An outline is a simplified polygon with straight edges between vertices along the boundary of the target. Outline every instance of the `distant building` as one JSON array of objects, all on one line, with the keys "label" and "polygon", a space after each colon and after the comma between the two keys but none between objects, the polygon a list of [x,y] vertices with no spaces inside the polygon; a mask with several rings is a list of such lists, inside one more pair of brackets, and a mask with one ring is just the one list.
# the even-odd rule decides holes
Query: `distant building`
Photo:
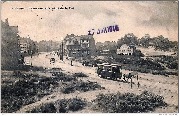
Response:
[{"label": "distant building", "polygon": [[146,35],[142,37],[146,39],[150,38],[150,35],[148,34],[144,34]]},{"label": "distant building", "polygon": [[104,43],[98,42],[96,44],[96,51],[97,55],[104,55],[108,56],[111,55],[116,54],[117,50],[117,43],[114,41],[105,41]]},{"label": "distant building", "polygon": [[23,53],[28,53],[28,43],[20,43],[20,48],[21,48],[20,52]]},{"label": "distant building", "polygon": [[20,37],[19,40],[20,53],[26,56],[29,55],[37,53],[37,48],[38,50],[37,43],[38,42],[34,42],[34,41],[29,38],[31,37]]},{"label": "distant building", "polygon": [[120,55],[133,55],[135,49],[136,49],[134,45],[129,45],[129,46],[125,44],[124,44],[118,49],[117,50],[117,54]]},{"label": "distant building", "polygon": [[76,40],[69,39],[66,43],[65,45],[66,47],[67,56],[70,57],[81,57],[80,51],[81,49],[80,43]]},{"label": "distant building", "polygon": [[95,41],[92,35],[86,35],[76,36],[73,34],[69,35],[67,35],[64,40],[64,43],[65,47],[64,47],[66,55],[69,57],[76,57],[74,58],[81,57],[89,57],[95,55],[95,49],[96,49],[95,45]]},{"label": "distant building", "polygon": [[47,52],[58,51],[60,47],[60,41],[56,41],[48,40],[50,41],[43,40],[41,41],[40,41],[37,43],[36,43],[38,47],[38,52]]},{"label": "distant building", "polygon": [[24,54],[28,54],[28,52],[30,44],[26,38],[21,38],[19,39],[20,53]]}]

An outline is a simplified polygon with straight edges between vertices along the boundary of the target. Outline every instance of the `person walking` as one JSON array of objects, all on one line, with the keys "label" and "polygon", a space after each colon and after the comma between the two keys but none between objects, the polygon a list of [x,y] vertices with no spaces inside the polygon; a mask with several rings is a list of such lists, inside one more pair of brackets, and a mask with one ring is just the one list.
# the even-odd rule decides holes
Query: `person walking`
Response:
[{"label": "person walking", "polygon": [[72,61],[71,59],[71,66],[73,66]]}]

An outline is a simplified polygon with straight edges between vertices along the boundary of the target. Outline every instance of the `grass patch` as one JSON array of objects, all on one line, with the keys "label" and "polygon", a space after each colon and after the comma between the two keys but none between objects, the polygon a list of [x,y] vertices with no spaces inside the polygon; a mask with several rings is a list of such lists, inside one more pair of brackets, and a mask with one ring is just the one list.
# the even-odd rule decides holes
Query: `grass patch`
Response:
[{"label": "grass patch", "polygon": [[72,93],[76,91],[86,92],[87,91],[99,89],[103,89],[103,87],[102,87],[98,84],[96,82],[92,82],[88,81],[88,82],[79,81],[76,81],[69,83],[64,87],[63,88],[61,91],[66,94]]},{"label": "grass patch", "polygon": [[65,74],[62,76],[58,76],[54,78],[57,78],[62,81],[65,82],[77,81],[78,80],[74,77],[70,75],[65,75]]},{"label": "grass patch", "polygon": [[87,77],[89,76],[81,72],[77,73],[75,73],[74,72],[73,77]]},{"label": "grass patch", "polygon": [[154,111],[155,108],[162,106],[167,106],[167,104],[162,100],[164,99],[162,96],[156,95],[147,91],[144,91],[142,94],[138,95],[136,95],[132,93],[127,93],[123,94],[119,93],[115,94],[99,94],[97,97],[93,102],[95,103],[94,110],[103,111],[101,112],[116,113],[138,113],[145,112]]},{"label": "grass patch", "polygon": [[45,71],[45,69],[43,67],[31,66],[31,70],[34,71]]},{"label": "grass patch", "polygon": [[48,103],[43,105],[38,108],[36,108],[30,111],[26,111],[29,113],[66,113],[74,111],[82,110],[86,105],[86,101],[81,99],[82,98],[74,98],[70,99],[64,99],[58,100],[52,103]]},{"label": "grass patch", "polygon": [[58,82],[57,81],[52,79],[53,78],[42,78],[37,81],[36,79],[26,80],[22,80],[18,81],[15,83],[11,85],[6,86],[2,86],[1,91],[1,95],[2,101],[1,99],[2,105],[2,112],[12,112],[16,111],[22,107],[22,106],[27,105],[33,103],[37,101],[44,96],[50,94],[55,87],[58,86]]},{"label": "grass patch", "polygon": [[54,89],[55,88],[59,86],[59,81],[70,81],[75,79],[70,77],[72,76],[62,76],[62,78],[60,77],[41,77],[38,75],[29,74],[23,73],[21,72],[19,76],[15,75],[13,77],[13,73],[10,74],[6,73],[2,73],[2,79],[1,77],[2,82],[1,91],[1,112],[5,113],[9,113],[14,112],[18,110],[23,106],[33,103],[39,100],[46,95],[48,95],[52,93]]}]

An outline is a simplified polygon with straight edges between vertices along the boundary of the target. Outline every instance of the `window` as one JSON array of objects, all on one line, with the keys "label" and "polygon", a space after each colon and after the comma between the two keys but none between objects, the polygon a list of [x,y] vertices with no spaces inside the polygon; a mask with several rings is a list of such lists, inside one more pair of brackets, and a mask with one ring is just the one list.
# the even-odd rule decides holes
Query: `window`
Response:
[{"label": "window", "polygon": [[89,47],[89,44],[82,44],[81,46],[84,48]]}]

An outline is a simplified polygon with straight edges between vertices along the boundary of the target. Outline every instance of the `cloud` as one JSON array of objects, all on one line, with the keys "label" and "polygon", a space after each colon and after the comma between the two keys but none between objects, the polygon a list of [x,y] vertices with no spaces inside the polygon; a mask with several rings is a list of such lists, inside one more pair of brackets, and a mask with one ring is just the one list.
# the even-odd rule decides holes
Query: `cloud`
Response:
[{"label": "cloud", "polygon": [[166,27],[170,26],[176,29],[177,29],[178,22],[177,18],[178,20],[178,4],[175,3],[170,1],[166,1],[168,2],[156,2],[156,4],[154,3],[155,4],[148,6],[151,7],[150,10],[152,12],[150,17],[149,20],[142,20],[142,24],[146,26],[162,26]]},{"label": "cloud", "polygon": [[[61,37],[65,37],[67,33],[68,34],[74,33],[75,35],[88,34],[88,30],[93,29],[97,30],[97,29],[109,26],[111,25],[118,24],[121,30],[118,32],[104,34],[94,35],[95,41],[116,41],[123,36],[128,33],[134,33],[136,36],[141,37],[148,33],[152,36],[162,35],[169,38],[171,40],[178,40],[178,4],[175,2],[147,1],[143,2],[131,1],[73,1],[46,1],[27,1],[29,2],[21,1],[8,1],[2,4],[2,18],[3,22],[6,18],[9,18],[10,25],[19,25],[19,31],[21,36],[25,36],[29,35],[33,39],[38,41],[43,40],[60,40]],[[71,6],[75,8],[74,10],[38,10],[29,10],[28,7],[41,7],[45,8],[60,7],[63,6]],[[24,10],[19,10],[11,9],[16,7],[22,7],[27,8]]]}]

